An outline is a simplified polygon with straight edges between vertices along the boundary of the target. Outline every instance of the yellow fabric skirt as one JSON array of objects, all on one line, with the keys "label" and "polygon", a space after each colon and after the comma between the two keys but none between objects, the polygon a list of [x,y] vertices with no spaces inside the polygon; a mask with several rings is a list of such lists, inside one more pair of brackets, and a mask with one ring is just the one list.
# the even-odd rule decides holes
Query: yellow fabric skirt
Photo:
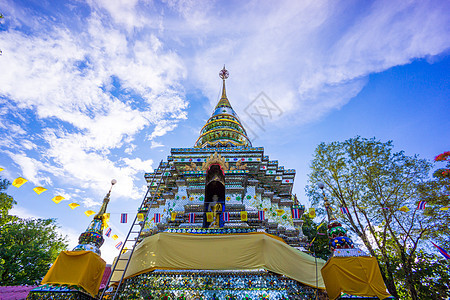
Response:
[{"label": "yellow fabric skirt", "polygon": [[[126,278],[158,269],[189,270],[242,270],[263,269],[284,275],[308,286],[324,289],[325,287],[320,271],[326,262],[321,259],[316,259],[288,245],[277,237],[264,233],[233,234],[227,235],[204,235],[172,233],[160,233],[144,239],[136,248],[125,275]],[[129,252],[121,256],[117,269],[123,269],[127,261],[121,259],[128,257]],[[112,280],[117,282],[123,274],[118,271],[113,273]]]}]

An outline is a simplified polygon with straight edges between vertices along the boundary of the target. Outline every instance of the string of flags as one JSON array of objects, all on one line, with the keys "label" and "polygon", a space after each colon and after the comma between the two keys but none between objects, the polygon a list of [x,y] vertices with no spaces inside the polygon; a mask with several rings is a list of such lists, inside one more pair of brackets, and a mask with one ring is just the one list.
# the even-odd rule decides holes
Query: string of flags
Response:
[{"label": "string of flags", "polygon": [[[107,237],[111,237],[112,230],[107,224],[110,218],[110,213],[103,214],[103,220],[102,229],[107,229],[105,234]],[[24,184],[28,182],[28,180],[22,177],[18,177],[12,181],[11,185],[17,188],[21,188]],[[41,186],[37,186],[32,189],[38,196],[49,190],[46,188]],[[60,195],[56,195],[51,199],[55,204],[59,204],[62,201],[66,199],[66,198]],[[73,202],[67,205],[73,210],[81,206],[80,204]],[[83,213],[88,217],[89,217],[97,213],[92,210],[87,210]],[[127,223],[127,214],[121,214],[121,219],[125,221],[120,223]],[[138,214],[138,219],[144,219],[144,214]],[[113,240],[118,240],[119,236],[115,234],[112,237]],[[4,168],[0,168],[0,172],[5,170]]]}]

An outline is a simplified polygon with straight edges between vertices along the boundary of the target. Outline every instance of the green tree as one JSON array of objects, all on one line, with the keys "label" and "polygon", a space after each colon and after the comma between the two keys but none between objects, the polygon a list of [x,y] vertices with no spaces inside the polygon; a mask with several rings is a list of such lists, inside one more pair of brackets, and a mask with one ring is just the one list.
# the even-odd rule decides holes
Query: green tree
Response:
[{"label": "green tree", "polygon": [[[415,156],[407,156],[402,152],[394,152],[392,142],[383,143],[372,138],[368,139],[358,137],[342,142],[322,143],[315,149],[315,156],[312,162],[307,191],[313,205],[319,205],[322,197],[317,185],[320,181],[324,183],[326,192],[330,194],[330,203],[339,211],[336,207],[346,207],[350,213],[338,216],[362,241],[372,256],[376,257],[380,263],[382,274],[389,292],[395,297],[399,298],[396,282],[399,275],[403,276],[401,280],[408,291],[409,297],[413,299],[419,299],[417,291],[422,285],[415,275],[416,255],[419,250],[420,242],[439,231],[439,222],[434,217],[432,213],[426,214],[417,208],[417,203],[422,199],[422,192],[429,192],[434,187],[426,185],[432,164]],[[400,267],[402,273],[397,272]],[[431,207],[430,212],[435,210]]]},{"label": "green tree", "polygon": [[[3,192],[0,195],[0,209],[1,213],[0,232],[0,279],[1,285],[12,285],[33,284],[44,276],[53,262],[61,251],[67,248],[66,238],[61,236],[58,232],[56,223],[54,219],[23,219],[7,214],[15,202],[12,197]],[[0,190],[5,190],[10,183],[5,180],[0,180]]]},{"label": "green tree", "polygon": [[308,238],[308,249],[311,253],[315,253],[316,257],[326,260],[330,257],[331,253],[329,246],[329,240],[327,236],[327,226],[325,222],[319,227],[320,224],[315,223],[311,217],[309,217],[309,214],[303,214],[302,219],[304,221],[303,226],[303,231],[304,235]]}]

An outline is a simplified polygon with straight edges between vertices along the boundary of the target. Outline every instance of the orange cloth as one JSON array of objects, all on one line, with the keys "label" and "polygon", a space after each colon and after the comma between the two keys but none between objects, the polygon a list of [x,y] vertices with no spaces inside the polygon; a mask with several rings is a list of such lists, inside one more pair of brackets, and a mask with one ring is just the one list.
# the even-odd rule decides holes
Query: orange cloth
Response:
[{"label": "orange cloth", "polygon": [[387,298],[391,295],[386,291],[386,287],[380,272],[377,260],[373,257],[359,256],[361,257],[334,257],[330,258],[321,271],[328,295],[330,299],[336,299],[344,292],[352,295],[361,296],[375,296],[381,299]]},{"label": "orange cloth", "polygon": [[62,251],[54,263],[45,276],[41,283],[42,284],[73,285],[81,287],[94,297],[98,292],[103,275],[107,263],[99,256],[91,251]]}]

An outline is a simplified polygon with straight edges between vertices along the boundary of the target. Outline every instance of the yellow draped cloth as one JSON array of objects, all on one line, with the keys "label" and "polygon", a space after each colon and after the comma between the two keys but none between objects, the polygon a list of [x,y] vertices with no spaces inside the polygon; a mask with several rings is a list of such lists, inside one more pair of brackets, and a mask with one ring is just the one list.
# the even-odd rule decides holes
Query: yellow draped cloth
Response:
[{"label": "yellow draped cloth", "polygon": [[340,296],[342,292],[357,296],[366,296],[377,297],[381,299],[387,298],[391,295],[386,291],[386,287],[380,272],[377,260],[373,257],[359,256],[361,257],[334,257],[330,258],[321,271],[325,283],[328,296],[331,299],[335,299]]},{"label": "yellow draped cloth", "polygon": [[[240,270],[265,269],[291,278],[311,287],[325,288],[320,270],[326,262],[318,258],[316,266],[315,258],[300,251],[288,245],[279,238],[263,233],[212,235],[168,233],[160,233],[146,238],[136,247],[126,273],[125,278],[152,271],[156,269],[191,270],[195,269],[208,270]],[[128,258],[129,252],[121,256],[117,269],[124,269],[126,261],[121,258]],[[118,271],[113,273],[112,281],[119,281],[122,273]]]},{"label": "yellow draped cloth", "polygon": [[72,285],[81,287],[94,297],[97,294],[99,289],[105,268],[106,262],[99,256],[91,251],[62,251],[54,263],[45,276],[41,283],[42,284]]}]

